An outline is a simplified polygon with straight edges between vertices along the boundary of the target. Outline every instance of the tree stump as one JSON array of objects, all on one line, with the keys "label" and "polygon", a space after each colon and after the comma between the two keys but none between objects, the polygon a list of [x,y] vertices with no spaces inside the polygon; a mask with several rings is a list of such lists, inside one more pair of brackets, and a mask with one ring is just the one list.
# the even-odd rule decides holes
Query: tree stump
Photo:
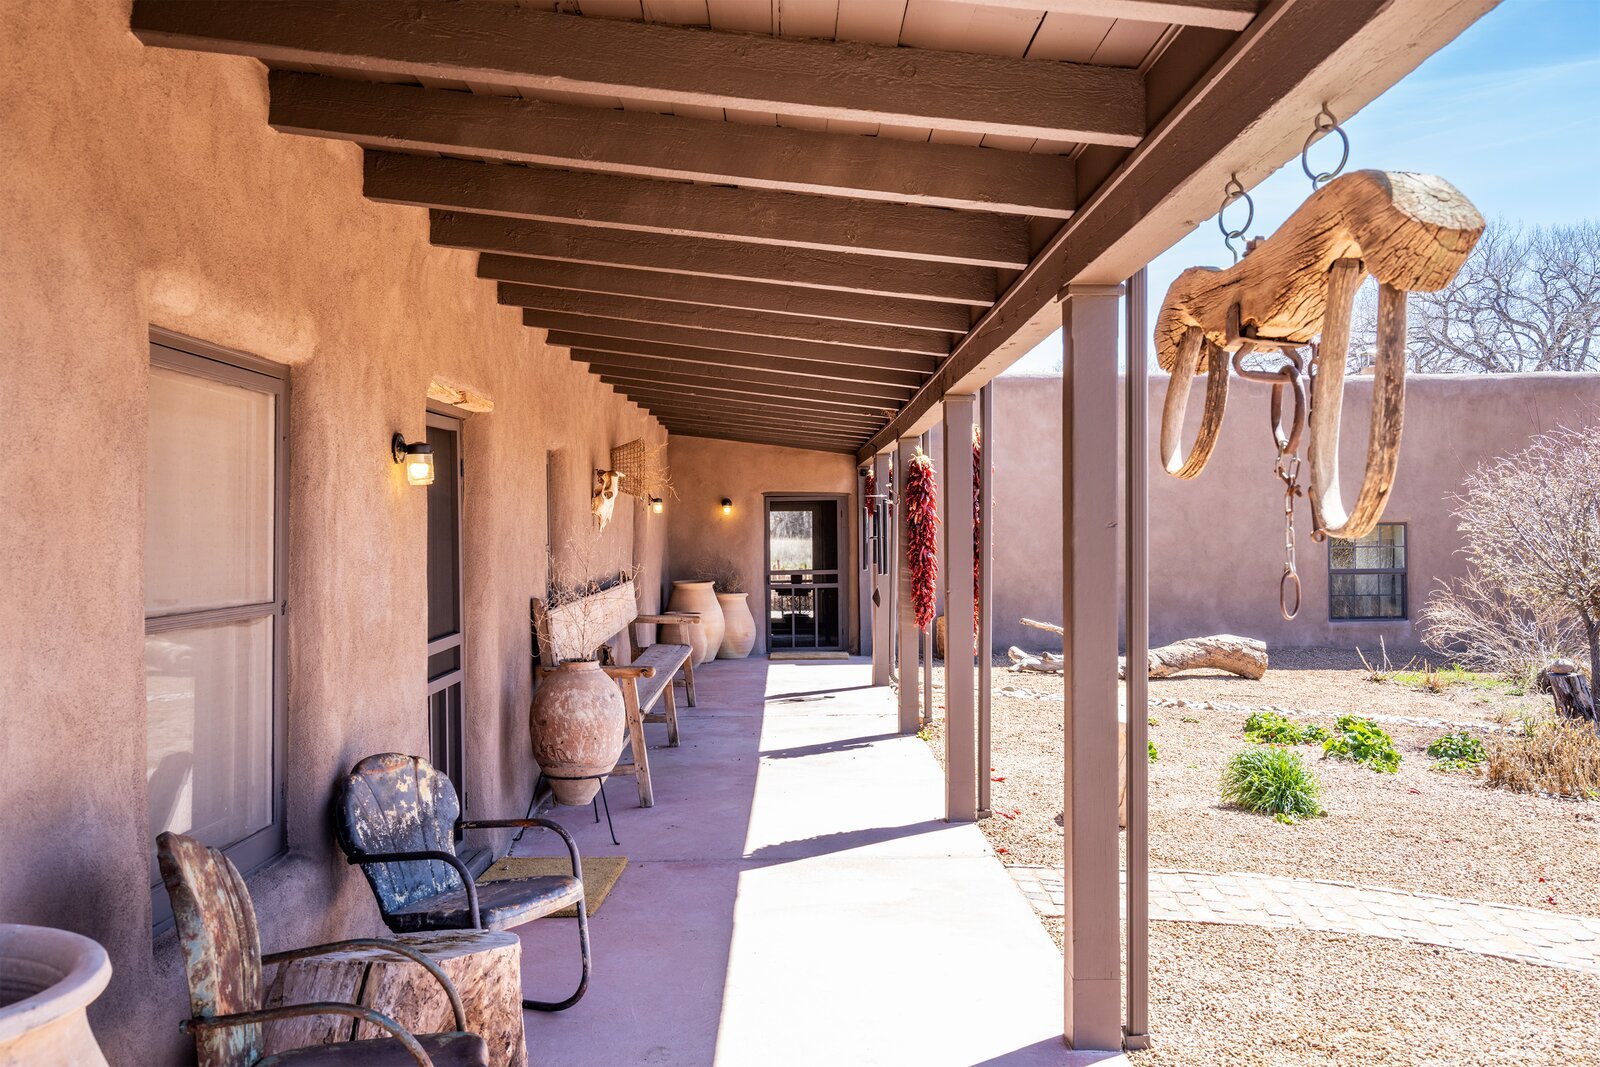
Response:
[{"label": "tree stump", "polygon": [[1596,720],[1596,711],[1591,688],[1580,667],[1569,659],[1558,659],[1549,664],[1540,672],[1539,681],[1549,688],[1557,712],[1564,717]]},{"label": "tree stump", "polygon": [[[387,1015],[416,1034],[455,1030],[454,1020],[446,995],[436,980],[414,962],[376,948],[356,948],[281,964],[268,977],[267,1007],[321,1001],[356,1003]],[[466,1029],[483,1037],[489,1049],[489,1063],[495,1067],[527,1067],[527,1054],[523,1031],[520,940],[510,932],[462,930],[397,936],[392,939],[420,950],[439,963],[459,991],[465,1011]],[[266,1024],[266,1052],[388,1036],[367,1023],[340,1016],[312,1016]]]}]

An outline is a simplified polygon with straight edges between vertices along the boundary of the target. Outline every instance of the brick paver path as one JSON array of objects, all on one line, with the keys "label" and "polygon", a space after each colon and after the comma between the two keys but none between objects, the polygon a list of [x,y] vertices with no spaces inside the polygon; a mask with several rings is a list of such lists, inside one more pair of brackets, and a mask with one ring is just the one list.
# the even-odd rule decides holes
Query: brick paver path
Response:
[{"label": "brick paver path", "polygon": [[[1293,928],[1391,938],[1577,971],[1600,973],[1600,918],[1339,882],[1239,873],[1221,874],[1175,870],[1150,871],[1150,918],[1162,920]],[[1015,882],[1042,916],[1058,918],[1063,914],[1063,881],[1061,868],[1009,867]]]}]

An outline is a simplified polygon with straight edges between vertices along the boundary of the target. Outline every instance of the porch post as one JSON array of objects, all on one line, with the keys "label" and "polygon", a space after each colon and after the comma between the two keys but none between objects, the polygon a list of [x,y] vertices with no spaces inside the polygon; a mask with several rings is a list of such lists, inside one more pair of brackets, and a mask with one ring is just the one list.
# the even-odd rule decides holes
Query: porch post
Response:
[{"label": "porch post", "polygon": [[867,466],[858,467],[855,498],[856,506],[855,518],[860,534],[856,539],[857,565],[855,588],[858,644],[857,653],[864,656],[873,656],[874,621],[871,596],[875,585],[875,568],[873,557],[871,512],[873,504],[866,495],[866,478]]},{"label": "porch post", "polygon": [[[934,718],[934,680],[933,675],[934,643],[937,621],[919,636],[922,659],[922,683],[921,720],[924,725],[931,724]],[[921,447],[925,454],[932,455],[931,431],[926,431],[921,437]]]},{"label": "porch post", "polygon": [[[1148,467],[1148,374],[1147,271],[1143,268],[1128,281],[1125,315],[1127,362],[1125,393],[1124,507],[1126,514],[1124,553],[1124,604],[1126,662],[1143,665],[1148,659],[1149,634]],[[1133,1049],[1148,1047],[1148,778],[1147,733],[1148,679],[1146,670],[1128,671],[1125,688],[1127,713],[1126,750],[1127,786],[1126,878],[1128,946],[1126,1047]]]},{"label": "porch post", "polygon": [[907,509],[904,505],[907,474],[918,443],[915,438],[900,439],[896,461],[896,523],[898,532],[895,563],[898,575],[898,651],[899,659],[898,728],[901,733],[911,734],[919,731],[919,669],[918,630],[913,602],[910,570],[906,560],[906,548],[909,538]]},{"label": "porch post", "polygon": [[872,572],[873,587],[872,622],[872,685],[885,686],[890,685],[893,650],[891,640],[892,585],[893,567],[890,555],[892,540],[890,528],[891,515],[882,500],[889,487],[889,453],[885,452],[872,457],[872,468],[879,500],[872,502],[876,536],[876,549]]},{"label": "porch post", "polygon": [[995,387],[992,381],[980,389],[979,416],[982,464],[979,477],[979,557],[977,719],[977,817],[983,819],[991,816],[991,707],[993,652],[993,592],[992,573],[994,537],[992,507],[993,472],[994,394]]},{"label": "porch post", "polygon": [[947,625],[945,673],[946,822],[974,822],[977,811],[977,773],[974,658],[971,651],[974,625],[974,500],[972,470],[972,444],[976,399],[973,394],[954,394],[943,397],[942,462],[945,618]]},{"label": "porch post", "polygon": [[1117,589],[1117,381],[1118,303],[1121,285],[1073,285],[1063,292],[1063,527],[1065,698],[1064,718],[1065,974],[1064,1036],[1074,1049],[1119,1050],[1122,1046],[1121,975],[1119,893],[1117,685],[1118,620]]}]

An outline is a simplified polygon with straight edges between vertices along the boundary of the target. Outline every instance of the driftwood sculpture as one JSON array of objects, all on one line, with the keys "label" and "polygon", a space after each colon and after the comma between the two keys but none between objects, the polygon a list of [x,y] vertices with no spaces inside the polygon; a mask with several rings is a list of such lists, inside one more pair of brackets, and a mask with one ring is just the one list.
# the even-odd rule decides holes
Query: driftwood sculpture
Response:
[{"label": "driftwood sculpture", "polygon": [[[1474,206],[1446,180],[1428,175],[1368,170],[1337,177],[1312,195],[1272,237],[1254,243],[1241,261],[1226,269],[1195,267],[1183,272],[1170,287],[1156,324],[1155,342],[1159,364],[1171,373],[1160,436],[1161,457],[1167,472],[1187,480],[1200,474],[1214,448],[1226,405],[1230,361],[1243,374],[1242,357],[1259,349],[1280,349],[1295,367],[1303,366],[1293,351],[1321,338],[1314,351],[1309,399],[1299,393],[1298,371],[1274,386],[1274,432],[1281,456],[1298,438],[1298,422],[1309,406],[1309,484],[1316,537],[1360,538],[1376,525],[1390,492],[1397,463],[1403,412],[1407,292],[1440,290],[1454,278],[1484,229],[1484,220]],[[1338,463],[1339,428],[1353,300],[1368,273],[1379,282],[1377,346],[1372,415],[1364,477],[1353,504],[1347,508],[1340,491]],[[1185,454],[1180,437],[1191,384],[1198,372],[1208,376],[1205,404],[1195,444]],[[1297,387],[1295,426],[1286,432],[1281,421],[1282,390],[1292,379]]]},{"label": "driftwood sculpture", "polygon": [[[1147,676],[1152,679],[1166,678],[1187,670],[1211,669],[1219,670],[1252,680],[1258,680],[1265,675],[1268,664],[1267,648],[1263,641],[1226,634],[1187,639],[1149,650],[1147,660]],[[1015,670],[1058,674],[1064,670],[1063,656],[1052,653],[1028,653],[1014,646],[1007,651]],[[1023,617],[1021,624],[1064,637],[1064,627]],[[1119,677],[1126,678],[1125,662],[1119,656]]]}]

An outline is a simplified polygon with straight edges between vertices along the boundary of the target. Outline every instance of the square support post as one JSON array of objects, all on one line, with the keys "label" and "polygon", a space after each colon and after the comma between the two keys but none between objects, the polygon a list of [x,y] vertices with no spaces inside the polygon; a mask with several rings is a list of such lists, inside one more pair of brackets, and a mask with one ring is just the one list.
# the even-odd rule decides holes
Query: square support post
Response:
[{"label": "square support post", "polygon": [[873,457],[872,466],[878,499],[872,502],[875,534],[875,557],[872,568],[873,589],[872,598],[872,685],[887,686],[891,683],[893,649],[891,639],[892,625],[894,567],[892,557],[892,515],[884,499],[889,490],[890,458],[886,451]]},{"label": "square support post", "polygon": [[1065,991],[1064,1036],[1072,1049],[1120,1050],[1123,1044],[1118,805],[1118,608],[1117,599],[1118,499],[1118,323],[1121,285],[1071,285],[1063,292],[1063,520],[1065,701],[1064,716]]},{"label": "square support post", "polygon": [[992,815],[990,762],[991,758],[991,710],[993,657],[993,527],[992,504],[993,477],[994,385],[992,381],[980,389],[979,418],[981,467],[979,474],[979,528],[977,714],[977,817],[985,820]]},{"label": "square support post", "polygon": [[[935,636],[937,619],[934,624],[921,633],[920,644],[922,659],[922,685],[921,720],[924,725],[931,724],[935,717],[933,664],[935,653]],[[933,455],[932,434],[930,430],[921,436],[920,446],[925,454]],[[942,574],[942,560],[940,568]]]},{"label": "square support post", "polygon": [[913,734],[920,730],[919,711],[919,630],[916,622],[910,572],[906,557],[909,538],[905,492],[908,471],[917,446],[915,437],[900,440],[896,460],[896,523],[897,527],[896,568],[898,575],[898,653],[899,659],[898,728],[900,733]]},{"label": "square support post", "polygon": [[942,525],[945,567],[943,575],[947,631],[945,655],[946,755],[946,822],[975,822],[977,815],[977,743],[974,659],[971,651],[974,631],[974,490],[972,472],[972,441],[977,401],[973,394],[954,394],[943,397]]},{"label": "square support post", "polygon": [[[1124,549],[1124,603],[1126,662],[1141,665],[1147,663],[1149,646],[1148,431],[1147,271],[1142,268],[1127,284],[1125,337],[1128,355],[1125,388],[1124,507],[1126,513]],[[1149,901],[1148,808],[1148,670],[1140,669],[1127,672],[1125,693],[1127,713],[1126,748],[1127,787],[1126,880],[1128,938],[1125,1045],[1130,1049],[1148,1048]]]},{"label": "square support post", "polygon": [[872,657],[874,645],[874,627],[872,597],[876,582],[875,573],[872,524],[871,518],[873,502],[867,499],[866,486],[868,466],[863,466],[857,471],[855,521],[860,532],[856,540],[856,550],[858,554],[855,589],[858,642],[858,654]]}]

